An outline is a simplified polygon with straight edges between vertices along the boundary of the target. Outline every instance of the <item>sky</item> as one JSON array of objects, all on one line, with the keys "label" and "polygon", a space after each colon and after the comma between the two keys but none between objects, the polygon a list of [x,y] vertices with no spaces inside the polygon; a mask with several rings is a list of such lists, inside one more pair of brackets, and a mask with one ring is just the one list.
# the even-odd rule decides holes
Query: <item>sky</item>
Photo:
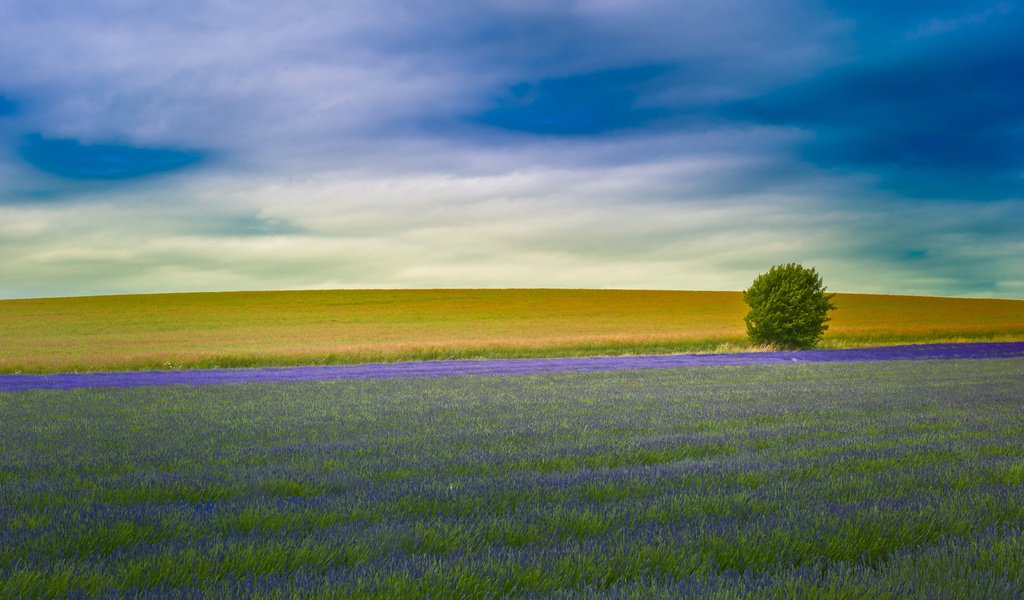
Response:
[{"label": "sky", "polygon": [[227,0],[0,0],[0,298],[190,291],[338,288],[522,287],[740,290],[775,263],[798,262],[818,269],[830,291],[1024,299],[1024,1],[556,0],[535,1]]}]

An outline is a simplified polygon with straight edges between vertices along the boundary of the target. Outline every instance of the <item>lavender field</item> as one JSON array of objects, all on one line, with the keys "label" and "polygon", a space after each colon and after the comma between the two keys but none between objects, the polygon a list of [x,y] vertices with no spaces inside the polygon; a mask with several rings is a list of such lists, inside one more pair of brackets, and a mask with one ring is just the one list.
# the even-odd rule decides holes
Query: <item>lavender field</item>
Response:
[{"label": "lavender field", "polygon": [[724,365],[464,377],[410,376],[404,378],[20,390],[0,392],[0,597],[462,597],[515,596],[555,597],[860,598],[896,597],[1017,598],[1024,581],[1024,358]]},{"label": "lavender field", "polygon": [[35,374],[0,374],[0,392],[36,389],[68,389],[84,387],[109,387],[171,385],[204,385],[234,383],[317,381],[495,375],[517,375],[568,372],[584,372],[679,367],[822,362],[868,362],[902,360],[938,360],[1011,358],[1024,357],[1024,342],[978,342],[966,343],[912,344],[861,348],[797,351],[772,351],[717,353],[474,360],[436,360],[292,367],[229,368],[142,371]]}]

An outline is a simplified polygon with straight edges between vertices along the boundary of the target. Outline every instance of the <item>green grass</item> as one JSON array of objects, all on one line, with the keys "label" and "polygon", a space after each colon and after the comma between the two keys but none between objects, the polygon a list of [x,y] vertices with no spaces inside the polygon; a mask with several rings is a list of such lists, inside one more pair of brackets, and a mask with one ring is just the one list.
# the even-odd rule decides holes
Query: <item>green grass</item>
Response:
[{"label": "green grass", "polygon": [[[352,290],[342,291],[250,292],[114,296],[0,301],[0,373],[302,365],[433,359],[537,357],[749,350],[743,322],[745,307],[738,292],[696,292],[597,290]],[[822,347],[844,347],[918,342],[1024,340],[1024,301],[883,296],[841,294]]]},{"label": "green grass", "polygon": [[795,364],[518,376],[19,392],[0,395],[0,597],[157,595],[285,597],[477,597],[532,594],[555,597],[860,598],[1012,598],[1024,585],[1024,359],[853,364]]}]

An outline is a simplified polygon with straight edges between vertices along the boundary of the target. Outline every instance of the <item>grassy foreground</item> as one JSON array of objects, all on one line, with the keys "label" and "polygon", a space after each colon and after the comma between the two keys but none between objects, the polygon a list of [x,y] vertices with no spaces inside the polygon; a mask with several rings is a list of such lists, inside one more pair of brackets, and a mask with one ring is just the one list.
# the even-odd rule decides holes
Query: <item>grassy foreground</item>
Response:
[{"label": "grassy foreground", "polygon": [[[367,290],[212,293],[113,296],[0,301],[0,373],[316,364],[450,358],[556,356],[739,350],[747,347],[743,319],[746,309],[738,292],[643,291],[534,289],[530,290]],[[915,342],[1024,339],[1024,301],[842,294],[823,347],[841,347]]]},{"label": "grassy foreground", "polygon": [[367,598],[512,596],[654,598],[1015,598],[1024,587],[1024,409],[1021,359],[1003,360],[713,367],[578,374],[0,393],[0,597],[352,597]]}]

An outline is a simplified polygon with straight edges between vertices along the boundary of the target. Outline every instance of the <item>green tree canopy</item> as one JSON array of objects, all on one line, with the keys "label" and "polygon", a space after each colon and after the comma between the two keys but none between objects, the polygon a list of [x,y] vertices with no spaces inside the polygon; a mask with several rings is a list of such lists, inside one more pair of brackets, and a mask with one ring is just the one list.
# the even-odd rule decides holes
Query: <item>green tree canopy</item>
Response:
[{"label": "green tree canopy", "polygon": [[751,307],[745,319],[749,339],[754,343],[777,346],[786,349],[806,349],[814,347],[828,328],[828,311],[836,309],[832,301],[834,294],[828,294],[820,276],[813,267],[808,268],[796,263],[772,266],[766,273],[760,274],[743,294],[744,301]]}]

